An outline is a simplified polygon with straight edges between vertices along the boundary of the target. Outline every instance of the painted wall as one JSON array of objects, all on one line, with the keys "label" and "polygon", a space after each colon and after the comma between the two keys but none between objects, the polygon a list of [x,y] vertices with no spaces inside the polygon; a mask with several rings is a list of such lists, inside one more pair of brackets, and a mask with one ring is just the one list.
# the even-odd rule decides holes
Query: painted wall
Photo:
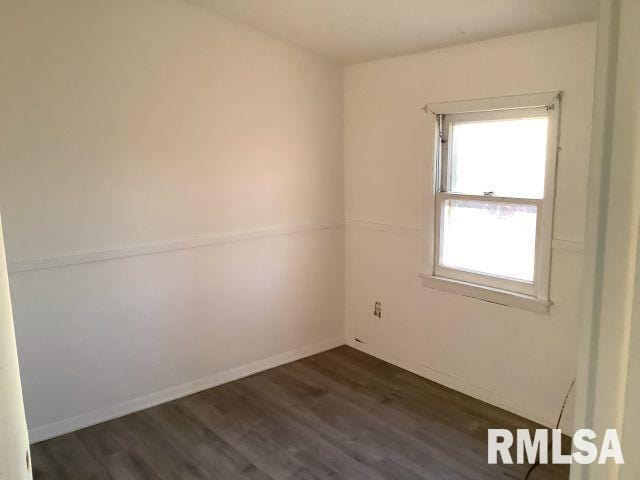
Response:
[{"label": "painted wall", "polygon": [[[576,338],[591,105],[595,24],[584,24],[346,67],[344,82],[342,68],[320,57],[272,39],[179,0],[79,1],[9,0],[0,11],[0,208],[3,213],[27,415],[34,440],[62,433],[343,343],[345,306],[348,343],[439,382],[551,425],[576,369]],[[545,316],[426,289],[418,279],[422,253],[423,193],[429,180],[433,122],[419,108],[429,102],[536,92],[563,89],[562,152],[559,162],[552,276],[552,315]],[[374,300],[382,300],[383,319],[372,316]],[[341,224],[347,211],[346,247]]]},{"label": "painted wall", "polygon": [[0,223],[0,400],[0,478],[5,479],[26,480],[31,478],[29,443],[26,424],[17,353],[6,263],[1,220]]},{"label": "painted wall", "polygon": [[342,125],[342,68],[325,59],[223,19],[181,0],[60,0],[8,0],[0,8],[0,207],[3,213],[28,423],[35,440],[108,418],[292,358],[344,342],[344,271]]},{"label": "painted wall", "polygon": [[[400,365],[426,377],[548,425],[554,424],[564,397],[576,371],[579,299],[593,85],[596,24],[587,23],[355,65],[345,68],[345,197],[347,222],[346,251],[346,319],[349,344]],[[564,90],[561,125],[561,151],[558,163],[551,287],[552,311],[546,316],[425,288],[417,276],[422,264],[425,203],[429,208],[432,198],[425,194],[431,183],[434,119],[420,108],[432,102],[491,97],[557,90]],[[382,319],[372,316],[374,300],[382,301]],[[565,428],[571,424],[572,411],[565,413]]]}]

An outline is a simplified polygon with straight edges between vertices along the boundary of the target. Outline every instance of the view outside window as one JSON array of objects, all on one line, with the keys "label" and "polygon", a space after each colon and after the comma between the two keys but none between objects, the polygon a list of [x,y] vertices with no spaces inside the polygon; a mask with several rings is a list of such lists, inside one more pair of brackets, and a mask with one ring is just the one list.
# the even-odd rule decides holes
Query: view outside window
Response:
[{"label": "view outside window", "polygon": [[459,123],[453,124],[451,135],[451,181],[450,192],[480,194],[491,191],[497,196],[528,198],[542,198],[544,194],[544,186],[548,119],[544,117],[523,119]]},{"label": "view outside window", "polygon": [[[441,204],[441,266],[527,282],[534,282],[536,240],[537,206],[518,202],[518,199],[540,199],[544,197],[544,188],[548,121],[546,117],[453,123],[450,131],[449,174],[449,192],[460,194],[486,196],[488,200],[476,199],[448,199]],[[512,202],[507,203],[489,200],[493,197],[510,197]]]},{"label": "view outside window", "polygon": [[443,215],[443,238],[441,262],[443,266],[531,282],[534,278],[536,226],[536,205],[515,205],[459,200],[445,201]]}]

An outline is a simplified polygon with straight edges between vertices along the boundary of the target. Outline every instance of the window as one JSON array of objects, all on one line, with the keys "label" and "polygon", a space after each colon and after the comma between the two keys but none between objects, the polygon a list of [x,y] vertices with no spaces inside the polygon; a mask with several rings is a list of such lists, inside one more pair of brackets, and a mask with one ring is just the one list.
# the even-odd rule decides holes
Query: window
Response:
[{"label": "window", "polygon": [[433,198],[434,202],[432,237],[428,243],[427,265],[423,277],[427,286],[450,290],[498,303],[523,307],[543,312],[548,310],[553,205],[560,94],[555,93],[431,105],[427,107],[435,115],[436,139]]}]

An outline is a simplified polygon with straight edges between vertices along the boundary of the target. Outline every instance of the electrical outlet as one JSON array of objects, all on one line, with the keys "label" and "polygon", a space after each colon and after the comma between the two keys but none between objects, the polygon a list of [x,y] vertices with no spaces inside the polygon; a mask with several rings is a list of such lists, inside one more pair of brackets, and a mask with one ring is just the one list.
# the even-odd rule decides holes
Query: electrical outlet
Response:
[{"label": "electrical outlet", "polygon": [[381,318],[381,302],[377,301],[376,301],[374,305],[374,316]]}]

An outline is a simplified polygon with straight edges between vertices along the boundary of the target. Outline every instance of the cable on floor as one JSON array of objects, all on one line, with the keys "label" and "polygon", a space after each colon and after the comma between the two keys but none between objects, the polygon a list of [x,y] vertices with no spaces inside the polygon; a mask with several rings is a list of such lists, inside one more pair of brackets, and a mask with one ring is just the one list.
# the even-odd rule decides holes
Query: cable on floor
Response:
[{"label": "cable on floor", "polygon": [[[571,383],[567,392],[564,398],[562,405],[555,428],[556,430],[559,428],[561,421],[568,399],[573,388],[575,384],[575,378]],[[529,469],[525,475],[524,480],[529,480],[531,475],[536,467],[540,465],[539,459],[539,455],[534,463]],[[553,435],[548,447],[547,456],[549,456],[552,448]]]}]

